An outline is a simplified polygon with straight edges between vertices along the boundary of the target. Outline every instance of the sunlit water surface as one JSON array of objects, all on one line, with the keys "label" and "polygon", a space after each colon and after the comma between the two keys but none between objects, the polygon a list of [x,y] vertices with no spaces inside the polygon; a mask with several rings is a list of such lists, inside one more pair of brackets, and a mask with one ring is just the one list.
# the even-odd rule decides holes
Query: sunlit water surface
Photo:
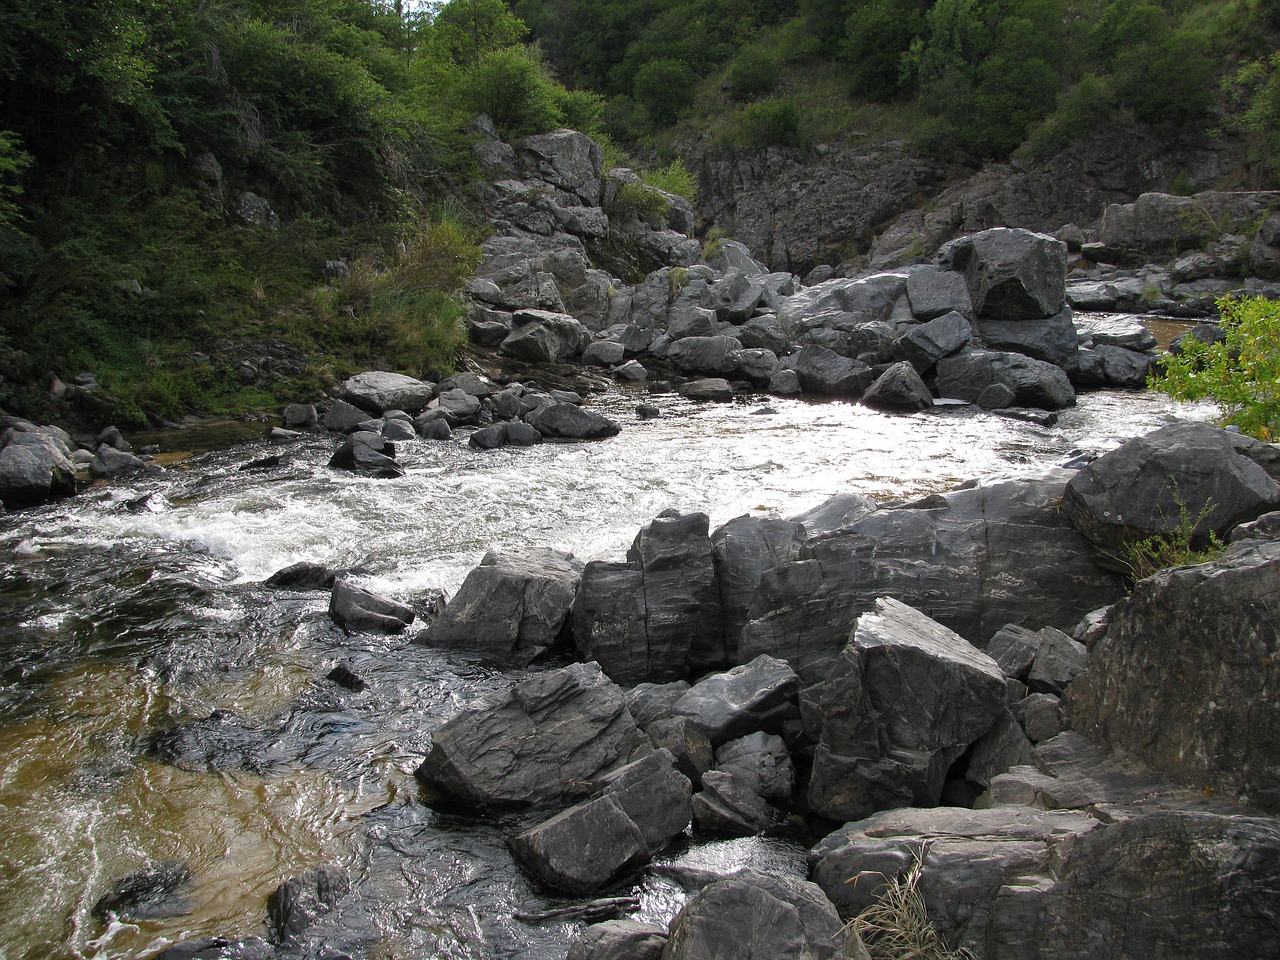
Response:
[{"label": "sunlit water surface", "polygon": [[[488,548],[557,547],[585,559],[621,557],[640,526],[667,507],[707,511],[714,526],[743,513],[794,515],[839,492],[856,491],[886,501],[950,488],[971,477],[1060,463],[1077,451],[1100,452],[1177,416],[1204,419],[1212,413],[1151,394],[1089,393],[1051,429],[955,406],[913,416],[886,416],[853,404],[757,399],[716,406],[616,392],[590,402],[623,425],[621,436],[602,442],[476,453],[463,443],[405,443],[398,450],[408,476],[396,481],[365,480],[326,468],[334,442],[326,437],[275,448],[260,442],[197,456],[150,480],[95,487],[72,500],[0,519],[0,859],[0,958],[142,957],[189,937],[262,935],[266,897],[282,880],[324,863],[349,868],[356,890],[307,942],[361,957],[562,957],[580,924],[520,922],[513,914],[563,905],[525,880],[506,852],[503,839],[524,821],[475,819],[435,811],[422,803],[412,775],[437,725],[469,702],[507,687],[521,673],[427,648],[406,638],[346,637],[328,621],[325,594],[269,591],[259,581],[299,559],[362,570],[372,589],[411,603],[438,587],[452,592]],[[666,922],[687,897],[687,877],[749,864],[801,874],[804,854],[784,830],[769,838],[685,844],[643,877],[609,892],[640,896],[642,918]],[[156,731],[230,709],[256,734],[253,762],[213,772],[182,770],[153,758],[147,749]],[[97,919],[91,908],[118,878],[157,863],[182,863],[191,874],[176,915],[134,922]],[[371,686],[356,695],[323,679],[336,662],[348,662]],[[661,419],[641,422],[632,411],[640,398],[662,407]],[[271,452],[281,454],[280,466],[249,472],[240,467]]]}]

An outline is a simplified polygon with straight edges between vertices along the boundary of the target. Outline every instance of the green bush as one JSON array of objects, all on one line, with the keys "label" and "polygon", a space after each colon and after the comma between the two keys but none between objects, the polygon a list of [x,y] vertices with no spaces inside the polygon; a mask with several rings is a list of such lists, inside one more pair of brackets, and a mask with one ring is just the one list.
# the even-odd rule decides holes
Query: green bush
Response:
[{"label": "green bush", "polygon": [[1149,386],[1180,400],[1213,400],[1221,409],[1220,422],[1237,426],[1244,433],[1269,442],[1280,438],[1280,302],[1258,297],[1247,297],[1239,300],[1223,299],[1218,302],[1226,342],[1206,344],[1193,338],[1186,338],[1182,353],[1163,359],[1163,372],[1150,377]]},{"label": "green bush", "polygon": [[645,63],[636,74],[634,85],[634,96],[637,102],[644,106],[653,122],[661,126],[668,126],[674,123],[680,113],[691,103],[697,78],[692,69],[683,62],[672,59],[657,59]]},{"label": "green bush", "polygon": [[664,167],[641,173],[641,179],[647,184],[658,189],[681,197],[691,204],[696,204],[698,199],[698,186],[696,178],[680,159],[676,159]]},{"label": "green bush", "polygon": [[750,105],[743,110],[737,139],[741,145],[754,147],[775,146],[800,146],[800,111],[795,101],[789,98],[770,98]]},{"label": "green bush", "polygon": [[779,69],[775,60],[766,54],[760,52],[744,53],[731,64],[728,73],[728,91],[731,98],[741,102],[753,100],[772,92],[777,88],[779,81]]},{"label": "green bush", "polygon": [[458,85],[457,93],[465,107],[472,112],[488,114],[501,134],[509,138],[555,129],[562,121],[562,114],[557,105],[557,89],[536,54],[524,47],[510,47],[484,53],[464,75]]},{"label": "green bush", "polygon": [[1128,544],[1122,551],[1120,558],[1133,581],[1139,581],[1169,567],[1207,562],[1219,558],[1225,550],[1225,545],[1214,531],[1200,534],[1199,528],[1212,511],[1213,503],[1206,503],[1195,517],[1191,516],[1189,506],[1179,497],[1175,497],[1179,507],[1179,524],[1171,533],[1144,538]]}]

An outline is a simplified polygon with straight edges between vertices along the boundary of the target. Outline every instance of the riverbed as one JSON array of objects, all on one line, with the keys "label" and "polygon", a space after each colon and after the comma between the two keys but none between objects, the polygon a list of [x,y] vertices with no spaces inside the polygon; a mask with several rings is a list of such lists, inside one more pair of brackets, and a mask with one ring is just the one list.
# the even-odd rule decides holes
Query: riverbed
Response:
[{"label": "riverbed", "polygon": [[[291,563],[306,560],[351,570],[374,591],[426,609],[435,591],[453,592],[489,548],[556,547],[584,559],[621,558],[640,526],[667,507],[706,511],[714,527],[740,514],[793,516],[834,494],[854,490],[886,503],[951,488],[975,476],[1035,469],[1106,449],[1178,416],[1206,420],[1212,410],[1175,404],[1159,394],[1104,391],[1085,395],[1050,428],[960,406],[895,417],[849,403],[753,398],[706,406],[619,390],[588,401],[623,427],[607,441],[478,452],[461,442],[400,444],[401,480],[365,480],[327,468],[335,441],[321,436],[282,446],[256,441],[191,457],[155,477],[93,487],[69,501],[0,518],[0,782],[0,956],[12,959],[145,957],[194,936],[263,936],[266,898],[281,881],[321,864],[348,869],[355,890],[304,944],[307,956],[562,958],[580,924],[521,922],[515,914],[565,905],[527,881],[506,852],[503,839],[523,821],[472,817],[427,806],[412,775],[436,726],[471,702],[509,686],[523,671],[429,648],[404,637],[345,636],[327,617],[327,594],[270,590],[260,581]],[[687,896],[682,877],[749,864],[802,874],[805,854],[792,823],[760,839],[683,844],[651,871],[609,892],[640,898],[638,917],[666,923]],[[157,733],[223,710],[249,738],[240,763],[185,770],[155,756]],[[161,863],[188,875],[163,917],[100,919],[92,909],[116,880]],[[337,663],[345,663],[370,685],[356,694],[325,679]],[[642,421],[633,411],[640,400],[660,406],[660,418]],[[280,463],[251,471],[243,467],[273,453]]]}]

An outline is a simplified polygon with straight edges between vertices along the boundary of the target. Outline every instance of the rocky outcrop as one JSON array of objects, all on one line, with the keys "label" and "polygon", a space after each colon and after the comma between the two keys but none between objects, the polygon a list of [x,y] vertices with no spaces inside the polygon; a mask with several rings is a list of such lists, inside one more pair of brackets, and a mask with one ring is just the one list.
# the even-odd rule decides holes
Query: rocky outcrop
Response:
[{"label": "rocky outcrop", "polygon": [[463,711],[434,732],[431,749],[415,772],[419,780],[448,797],[479,808],[498,808],[575,801],[588,793],[592,783],[609,771],[654,750],[629,713],[621,690],[592,662],[536,674],[485,705]]},{"label": "rocky outcrop", "polygon": [[0,451],[0,501],[6,509],[35,505],[74,494],[76,490],[76,469],[67,445],[60,437],[27,424],[24,429],[10,428],[5,430]]}]

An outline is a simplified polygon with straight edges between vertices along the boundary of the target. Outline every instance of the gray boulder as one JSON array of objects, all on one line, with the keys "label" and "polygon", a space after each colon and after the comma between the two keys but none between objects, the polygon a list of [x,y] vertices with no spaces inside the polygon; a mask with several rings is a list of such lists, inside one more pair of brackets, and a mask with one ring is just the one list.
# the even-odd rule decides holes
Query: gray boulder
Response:
[{"label": "gray boulder", "polygon": [[984,650],[1000,667],[1007,678],[1025,681],[1041,645],[1042,639],[1039,633],[1017,624],[1006,624],[993,635]]},{"label": "gray boulder", "polygon": [[707,735],[688,717],[668,717],[643,724],[646,733],[657,748],[669,751],[674,758],[676,767],[695,784],[700,784],[703,774],[710,770],[714,762],[714,753]]},{"label": "gray boulder", "polygon": [[1065,365],[1078,350],[1079,336],[1073,320],[1072,310],[1068,305],[1054,315],[1042,318],[997,319],[980,317],[973,322],[976,338],[990,350],[1014,352],[1059,366]]},{"label": "gray boulder", "polygon": [[377,595],[344,579],[339,579],[333,584],[329,606],[329,614],[336,624],[349,632],[399,633],[415,620],[415,613],[410,607]]},{"label": "gray boulder", "polygon": [[805,529],[800,523],[781,519],[744,516],[730,520],[711,535],[716,581],[719,594],[726,658],[731,662],[736,660],[739,638],[748,618],[751,603],[764,571],[795,558],[804,539]]},{"label": "gray boulder", "polygon": [[575,197],[588,207],[600,206],[603,151],[596,142],[584,134],[569,129],[523,137],[513,144],[519,168],[526,177],[539,180]]},{"label": "gray boulder", "polygon": [[681,909],[672,922],[663,960],[743,960],[747,958],[787,958],[791,960],[833,960],[836,956],[841,921],[830,901],[815,884],[793,877],[773,875],[750,869],[707,885]]},{"label": "gray boulder", "polygon": [[284,428],[292,430],[311,430],[318,426],[319,420],[317,408],[312,404],[295,403],[286,405],[282,412],[282,421]]},{"label": "gray boulder", "polygon": [[1018,405],[1053,410],[1075,405],[1075,393],[1065,372],[1056,365],[1014,353],[971,349],[939,360],[937,364],[937,391],[939,396],[975,402],[982,391],[994,383],[1000,383],[1012,389]]},{"label": "gray boulder", "polygon": [[864,494],[850,492],[837,494],[808,510],[788,519],[803,526],[806,537],[813,537],[845,527],[862,519],[879,508],[876,502]]},{"label": "gray boulder", "polygon": [[686,829],[691,817],[691,785],[689,779],[675,769],[670,755],[655,752],[600,777],[590,798],[512,837],[507,843],[516,860],[544,885],[573,894],[587,894],[595,891],[624,874],[646,863]]},{"label": "gray boulder", "polygon": [[809,684],[821,681],[844,646],[858,617],[871,609],[880,596],[894,596],[978,644],[1009,622],[1037,622],[1069,630],[1085,613],[1114,601],[1123,593],[1123,580],[1093,564],[1088,542],[1075,532],[1059,506],[1070,471],[1055,470],[1037,478],[996,478],[899,508],[880,509],[828,535],[809,539],[795,560],[765,572],[740,642],[739,657],[743,659],[766,653],[786,659]]},{"label": "gray boulder", "polygon": [[694,380],[681,386],[678,391],[680,395],[686,399],[698,402],[732,402],[734,395],[733,389],[728,381],[722,378],[711,378],[707,377]]},{"label": "gray boulder", "polygon": [[585,566],[571,610],[574,642],[580,656],[587,660],[597,661],[614,681],[626,685],[649,681],[659,682],[684,676],[686,651],[682,644],[676,651],[650,648],[647,630],[643,571],[631,564],[606,561],[591,561]]},{"label": "gray boulder", "polygon": [[997,320],[1021,320],[1053,316],[1061,311],[1065,303],[1066,244],[1051,237],[1025,230],[998,227],[952,241],[943,248],[942,255],[954,269],[964,274],[976,315]]},{"label": "gray boulder", "polygon": [[1109,345],[1136,351],[1147,351],[1155,349],[1157,345],[1157,337],[1138,318],[1115,315],[1085,315],[1072,318],[1082,338],[1087,338],[1096,346]]},{"label": "gray boulder", "polygon": [[587,366],[610,366],[622,363],[625,357],[625,349],[622,343],[611,340],[593,340],[582,353],[581,362]]},{"label": "gray boulder", "polygon": [[715,769],[734,776],[754,793],[767,800],[790,801],[797,776],[787,746],[780,736],[761,732],[756,732],[721,745],[715,752]]},{"label": "gray boulder", "polygon": [[1119,556],[1130,542],[1157,535],[1178,535],[1185,521],[1193,548],[1203,549],[1211,532],[1224,539],[1233,527],[1280,507],[1280,487],[1256,461],[1237,452],[1232,435],[1212,425],[1200,423],[1174,423],[1127,442],[1084,467],[1067,485],[1062,507],[1077,529],[1109,556]]},{"label": "gray boulder", "polygon": [[780,356],[790,352],[793,346],[793,341],[776,315],[771,314],[752,318],[735,330],[735,335],[743,348],[759,348],[771,350],[774,354]]},{"label": "gray boulder", "polygon": [[550,402],[539,407],[527,415],[526,422],[546,438],[578,440],[603,439],[617,435],[621,428],[617,423],[593,411],[587,410],[576,404],[565,402]]},{"label": "gray boulder", "polygon": [[100,445],[89,467],[90,474],[95,478],[114,478],[134,475],[146,468],[147,462],[129,452],[123,451],[104,443]]},{"label": "gray boulder", "polygon": [[743,347],[736,338],[727,336],[689,336],[674,342],[665,353],[665,359],[683,372],[710,375],[722,375],[732,372],[734,364],[730,356]]},{"label": "gray boulder", "polygon": [[325,415],[323,422],[324,427],[329,430],[342,433],[349,433],[355,430],[369,419],[368,412],[343,400],[337,399],[331,404]]},{"label": "gray boulder", "polygon": [[368,413],[378,416],[391,409],[399,409],[411,412],[421,411],[432,398],[435,388],[433,384],[400,374],[381,371],[374,371],[359,374],[345,381],[342,388],[342,399]]},{"label": "gray boulder", "polygon": [[835,396],[860,397],[874,379],[874,374],[867,364],[842,356],[821,346],[810,345],[802,347],[794,354],[782,361],[782,365],[795,373],[803,390],[807,393]]},{"label": "gray boulder", "polygon": [[810,808],[833,820],[853,820],[883,809],[910,805],[933,806],[939,802],[950,764],[990,730],[1004,710],[1006,681],[997,664],[957,634],[900,602],[884,597],[876,602],[874,611],[859,618],[849,642],[816,692],[816,710],[812,720],[820,729],[809,790]]},{"label": "gray boulder", "polygon": [[532,446],[542,442],[543,438],[540,432],[526,423],[505,421],[472,431],[468,441],[470,446],[476,449],[491,450],[509,446]]},{"label": "gray boulder", "polygon": [[973,317],[973,305],[965,277],[953,271],[931,265],[911,270],[906,282],[906,292],[913,316],[923,323],[954,312],[965,318]]},{"label": "gray boulder", "polygon": [[589,794],[595,781],[609,771],[653,752],[653,747],[631,717],[621,690],[604,675],[597,663],[582,663],[534,675],[480,706],[464,710],[433,732],[431,749],[414,774],[428,786],[452,798],[485,809],[572,802]]},{"label": "gray boulder", "polygon": [[0,499],[6,509],[35,505],[74,494],[76,489],[75,478],[76,470],[65,444],[45,434],[15,431],[0,452]]},{"label": "gray boulder", "polygon": [[862,404],[877,410],[899,412],[916,412],[933,408],[933,396],[913,365],[906,361],[899,361],[888,368],[868,387],[861,399]]},{"label": "gray boulder", "polygon": [[423,640],[431,645],[492,655],[508,655],[521,651],[530,653],[556,644],[564,630],[582,571],[582,564],[571,556],[551,549],[529,550],[517,555],[489,551],[478,566],[469,573],[460,588],[425,633]]},{"label": "gray boulder", "polygon": [[318,920],[333,909],[351,891],[351,880],[346,870],[335,866],[322,866],[284,882],[268,898],[267,905],[269,929],[273,940],[281,945],[293,945]]},{"label": "gray boulder", "polygon": [[766,348],[744,348],[732,351],[727,359],[731,365],[730,376],[747,381],[758,387],[766,387],[779,370],[779,362],[775,352]]},{"label": "gray boulder", "polygon": [[513,314],[513,329],[500,346],[501,351],[521,360],[538,363],[561,363],[576,359],[591,342],[591,335],[579,321],[567,314],[535,309],[522,309]]},{"label": "gray boulder", "polygon": [[348,470],[361,476],[383,479],[394,479],[404,476],[404,469],[396,462],[394,445],[378,433],[360,430],[344,439],[332,456],[328,464],[330,468]]},{"label": "gray boulder", "polygon": [[1074,727],[1092,738],[1117,743],[1181,783],[1227,797],[1239,797],[1271,813],[1280,813],[1280,708],[1273,694],[1280,660],[1280,593],[1275,589],[1280,570],[1280,541],[1246,540],[1232,546],[1223,558],[1209,563],[1170,568],[1136,584],[1131,595],[1111,608],[1106,635],[1093,648],[1087,670],[1068,688],[1066,699]]},{"label": "gray boulder", "polygon": [[905,273],[882,273],[854,279],[837,278],[813,285],[784,300],[779,310],[779,316],[784,324],[796,324],[805,319],[829,312],[853,313],[859,322],[874,320],[892,320],[897,303],[906,295],[907,277]]},{"label": "gray boulder", "polygon": [[727,771],[713,770],[702,775],[702,790],[692,798],[692,814],[695,827],[699,832],[721,836],[753,836],[766,830],[775,820],[776,812],[750,784],[735,774]]},{"label": "gray boulder", "polygon": [[927,373],[941,359],[962,349],[971,340],[972,330],[969,320],[959,312],[952,311],[918,325],[912,326],[894,342],[894,357],[910,362],[921,374]]},{"label": "gray boulder", "polygon": [[671,705],[673,715],[690,717],[706,734],[714,747],[757,731],[776,732],[784,722],[799,716],[796,700],[800,687],[800,679],[785,662],[763,655],[748,663],[726,672],[713,674],[698,682]]},{"label": "gray boulder", "polygon": [[1156,358],[1153,352],[1140,352],[1124,347],[1098,343],[1091,352],[1100,360],[1105,385],[1119,388],[1140,389],[1146,386],[1149,373]]},{"label": "gray boulder", "polygon": [[1088,659],[1088,652],[1085,646],[1061,631],[1048,626],[1037,633],[1039,641],[1037,652],[1026,677],[1027,686],[1031,692],[1061,696],[1069,684],[1085,669]]},{"label": "gray boulder", "polygon": [[588,926],[570,946],[566,960],[660,960],[667,940],[667,929],[659,925],[626,919],[616,919]]}]

